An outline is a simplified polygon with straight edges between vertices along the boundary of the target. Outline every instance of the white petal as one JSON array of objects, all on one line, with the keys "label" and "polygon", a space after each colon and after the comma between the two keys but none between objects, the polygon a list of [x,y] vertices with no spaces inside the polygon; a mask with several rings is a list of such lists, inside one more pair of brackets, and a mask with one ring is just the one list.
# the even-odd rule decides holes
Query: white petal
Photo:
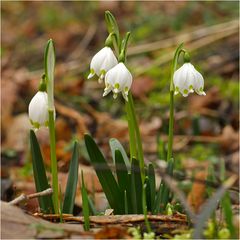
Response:
[{"label": "white petal", "polygon": [[29,117],[32,123],[35,123],[39,125],[40,126],[45,126],[48,121],[48,97],[46,92],[39,91],[32,99],[29,105]]},{"label": "white petal", "polygon": [[106,72],[117,64],[117,60],[112,50],[108,47],[104,47],[104,48],[99,51],[99,52],[95,54],[91,61],[90,65],[90,69],[93,69],[98,76],[100,76],[102,70],[104,70]]}]

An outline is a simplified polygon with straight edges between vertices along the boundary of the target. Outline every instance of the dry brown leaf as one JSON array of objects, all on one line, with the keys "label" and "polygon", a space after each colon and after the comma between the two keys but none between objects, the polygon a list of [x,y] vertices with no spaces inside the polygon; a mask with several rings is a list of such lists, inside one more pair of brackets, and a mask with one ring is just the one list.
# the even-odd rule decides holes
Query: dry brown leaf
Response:
[{"label": "dry brown leaf", "polygon": [[150,92],[154,87],[154,80],[152,78],[145,76],[144,77],[140,77],[134,80],[131,89],[134,96],[139,98],[144,99],[146,98],[146,94]]},{"label": "dry brown leaf", "polygon": [[200,96],[195,94],[189,96],[189,104],[188,108],[190,113],[203,113],[203,115],[206,111],[206,109],[211,109],[215,110],[219,105],[221,101],[221,98],[219,90],[217,87],[212,87],[212,88],[208,90],[206,96]]},{"label": "dry brown leaf", "polygon": [[9,127],[7,132],[6,133],[6,139],[3,145],[3,148],[8,148],[13,149],[20,152],[24,152],[27,151],[28,145],[28,141],[29,131],[31,127],[31,125],[27,114],[23,113],[24,114],[20,114],[12,119],[11,123],[11,127]]},{"label": "dry brown leaf", "polygon": [[200,180],[204,182],[206,180],[207,176],[207,171],[206,170],[198,172],[195,175],[195,177],[198,181],[194,181],[191,191],[188,195],[187,201],[188,199],[188,204],[192,207],[196,214],[197,213],[199,212],[200,208],[204,202],[205,201],[206,185],[199,181]]},{"label": "dry brown leaf", "polygon": [[131,237],[128,233],[127,228],[124,228],[120,226],[110,226],[112,227],[105,226],[95,234],[95,239],[130,239]]},{"label": "dry brown leaf", "polygon": [[220,142],[222,149],[228,152],[233,152],[239,149],[239,133],[233,129],[233,127],[229,125],[228,125],[223,128],[222,133],[220,137]]}]

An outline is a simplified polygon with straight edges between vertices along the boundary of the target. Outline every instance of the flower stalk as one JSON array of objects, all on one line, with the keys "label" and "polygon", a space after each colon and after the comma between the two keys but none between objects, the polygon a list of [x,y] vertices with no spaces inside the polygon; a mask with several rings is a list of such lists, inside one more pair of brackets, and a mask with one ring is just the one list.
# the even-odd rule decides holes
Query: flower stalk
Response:
[{"label": "flower stalk", "polygon": [[176,71],[177,67],[178,59],[181,53],[186,51],[184,50],[183,49],[183,44],[180,44],[176,50],[174,56],[172,63],[171,71],[170,90],[170,108],[169,123],[168,142],[167,161],[168,163],[173,156],[172,152],[173,142],[174,121],[174,85],[173,80],[174,72]]}]

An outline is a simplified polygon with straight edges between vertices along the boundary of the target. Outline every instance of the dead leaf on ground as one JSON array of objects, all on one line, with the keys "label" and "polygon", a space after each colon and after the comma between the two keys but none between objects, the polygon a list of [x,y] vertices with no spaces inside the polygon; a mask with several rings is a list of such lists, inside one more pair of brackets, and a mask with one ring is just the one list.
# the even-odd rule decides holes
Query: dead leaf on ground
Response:
[{"label": "dead leaf on ground", "polygon": [[147,76],[143,76],[145,77],[140,77],[134,80],[131,89],[134,96],[144,100],[145,98],[146,100],[146,94],[150,92],[154,87],[154,80],[151,78]]},{"label": "dead leaf on ground", "polygon": [[[194,209],[195,213],[198,213],[201,207],[205,200],[206,190],[206,185],[203,183],[206,180],[207,176],[207,171],[206,170],[198,172],[197,172],[194,177],[196,179],[199,181],[195,181],[194,180],[192,188],[188,196],[187,200],[189,205]],[[200,181],[198,180],[203,181],[202,182],[198,182]]]}]

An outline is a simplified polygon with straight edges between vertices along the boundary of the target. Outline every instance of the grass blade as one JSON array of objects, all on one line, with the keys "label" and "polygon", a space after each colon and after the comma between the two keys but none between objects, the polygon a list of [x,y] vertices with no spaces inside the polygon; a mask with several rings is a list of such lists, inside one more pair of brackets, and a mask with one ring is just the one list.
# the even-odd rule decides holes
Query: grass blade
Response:
[{"label": "grass blade", "polygon": [[[30,142],[32,157],[33,171],[36,189],[37,193],[45,190],[50,187],[48,183],[48,182],[45,169],[41,152],[36,136],[33,130],[30,130]],[[40,208],[43,213],[53,213],[54,211],[53,204],[51,196],[47,195],[49,196],[44,196],[38,197],[38,200]]]},{"label": "grass blade", "polygon": [[113,138],[111,138],[109,142],[109,143],[111,150],[113,158],[113,162],[115,165],[116,161],[115,156],[115,151],[118,150],[121,152],[123,159],[127,168],[127,170],[129,170],[131,166],[129,159],[126,153],[126,152],[121,144],[117,139]]},{"label": "grass blade", "polygon": [[85,142],[87,149],[91,162],[93,165],[97,174],[99,180],[102,186],[104,192],[109,203],[115,214],[120,214],[124,212],[124,199],[119,187],[106,161],[103,155],[94,141],[91,136],[86,134],[85,137]]},{"label": "grass blade", "polygon": [[77,188],[78,178],[78,167],[79,163],[78,161],[79,157],[78,148],[78,143],[79,142],[75,141],[71,160],[69,170],[67,183],[66,188],[63,205],[63,213],[65,213],[72,214],[75,201],[75,197]]},{"label": "grass blade", "polygon": [[81,172],[82,183],[81,187],[82,199],[82,207],[84,219],[84,230],[87,231],[90,229],[90,225],[89,212],[89,205],[87,192],[85,186],[83,174],[83,172]]}]

